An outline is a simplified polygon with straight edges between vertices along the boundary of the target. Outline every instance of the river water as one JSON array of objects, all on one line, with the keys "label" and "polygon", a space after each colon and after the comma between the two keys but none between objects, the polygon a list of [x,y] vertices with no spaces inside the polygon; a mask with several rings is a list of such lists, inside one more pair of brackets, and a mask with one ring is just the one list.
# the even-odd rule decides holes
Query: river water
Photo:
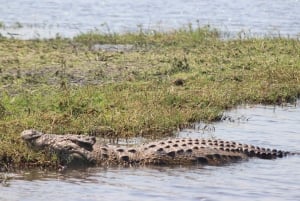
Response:
[{"label": "river water", "polygon": [[[159,200],[205,200],[209,201],[216,200],[246,200],[295,201],[300,199],[300,156],[292,156],[285,158],[273,160],[251,159],[247,161],[217,167],[211,166],[174,167],[140,168],[92,168],[81,170],[70,170],[64,173],[31,171],[6,175],[11,179],[0,188],[0,201],[4,200],[15,201],[20,200],[24,201],[49,200],[53,201],[64,200],[82,201],[87,200]],[[226,112],[224,121],[206,125],[202,123],[196,125],[194,129],[187,129],[177,134],[181,137],[213,137],[232,140],[286,150],[300,152],[300,107],[291,106],[283,107],[259,106],[246,106]]]},{"label": "river water", "polygon": [[300,34],[300,0],[255,0],[244,0],[240,1],[234,0],[121,0],[44,0],[40,1],[28,0],[16,0],[10,1],[4,0],[0,0],[0,24],[2,23],[0,30],[1,35],[12,36],[22,38],[53,37],[57,34],[66,37],[71,37],[79,33],[97,29],[103,32],[131,32],[138,31],[141,27],[145,30],[152,30],[163,31],[175,29],[185,26],[189,23],[202,26],[208,24],[230,34],[235,34],[243,30],[254,35],[263,35],[278,34],[295,37]]}]

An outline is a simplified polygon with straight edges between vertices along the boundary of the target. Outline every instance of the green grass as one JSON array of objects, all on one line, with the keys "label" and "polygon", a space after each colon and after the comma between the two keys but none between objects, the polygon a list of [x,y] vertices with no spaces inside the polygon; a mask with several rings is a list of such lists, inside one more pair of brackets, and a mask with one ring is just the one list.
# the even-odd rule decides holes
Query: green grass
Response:
[{"label": "green grass", "polygon": [[[27,148],[19,136],[22,129],[35,128],[44,132],[64,134],[68,133],[87,134],[112,138],[128,138],[136,136],[159,138],[172,135],[174,131],[188,126],[197,121],[212,121],[219,120],[224,110],[246,103],[280,104],[294,101],[300,96],[300,39],[294,39],[277,37],[234,39],[222,40],[219,32],[209,27],[192,29],[188,28],[166,33],[143,33],[111,34],[105,35],[94,32],[80,35],[71,39],[58,38],[45,40],[21,40],[0,37],[0,168],[4,170],[14,167],[21,168],[27,166],[56,167],[56,158],[45,153],[37,153]],[[105,51],[93,51],[93,44],[134,44],[134,50],[109,52]]]}]

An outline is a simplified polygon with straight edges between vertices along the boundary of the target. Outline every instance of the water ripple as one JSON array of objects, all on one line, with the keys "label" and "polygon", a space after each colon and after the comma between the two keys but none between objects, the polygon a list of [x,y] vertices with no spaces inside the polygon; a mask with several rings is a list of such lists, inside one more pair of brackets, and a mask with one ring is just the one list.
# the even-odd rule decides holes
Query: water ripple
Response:
[{"label": "water ripple", "polygon": [[[192,0],[188,1],[182,0],[168,0],[164,1],[158,0],[137,0],[123,1],[113,0],[107,1],[91,0],[87,1],[83,0],[46,0],[42,1],[24,0],[16,0],[12,1],[0,0],[0,18],[7,28],[0,30],[0,34],[7,35],[8,32],[18,34],[21,38],[44,37],[53,37],[58,33],[63,36],[71,37],[79,33],[88,31],[96,28],[104,32],[114,32],[139,31],[139,25],[142,25],[143,29],[167,30],[174,29],[187,25],[189,23],[204,25],[209,24],[231,34],[235,34],[243,30],[248,33],[263,35],[270,34],[296,36],[300,34],[300,2],[295,0],[273,0],[272,2],[265,0],[244,0],[239,2],[232,0],[216,0],[204,1]],[[15,22],[19,22],[24,26],[15,28]]]}]

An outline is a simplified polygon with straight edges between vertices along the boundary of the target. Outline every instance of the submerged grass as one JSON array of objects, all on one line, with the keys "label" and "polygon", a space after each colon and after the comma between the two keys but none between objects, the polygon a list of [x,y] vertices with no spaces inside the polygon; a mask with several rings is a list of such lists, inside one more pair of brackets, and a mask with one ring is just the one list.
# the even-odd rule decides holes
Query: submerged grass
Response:
[{"label": "submerged grass", "polygon": [[[80,35],[72,39],[57,38],[45,40],[20,40],[0,37],[0,169],[4,170],[16,167],[38,166],[43,167],[57,167],[57,159],[42,152],[38,153],[27,148],[18,136],[23,129],[33,128],[50,133],[69,133],[86,134],[112,138],[129,138],[135,136],[158,138],[171,135],[174,131],[188,126],[197,121],[212,121],[220,119],[224,110],[246,103],[280,104],[294,101],[300,96],[300,39],[279,38],[251,38],[222,40],[219,32],[208,27],[193,29],[191,27],[167,33],[145,33],[111,34],[105,35],[94,32]],[[114,51],[101,50],[101,44],[118,44],[134,45],[129,49],[118,49],[118,45]],[[95,44],[100,45],[95,50]]]}]

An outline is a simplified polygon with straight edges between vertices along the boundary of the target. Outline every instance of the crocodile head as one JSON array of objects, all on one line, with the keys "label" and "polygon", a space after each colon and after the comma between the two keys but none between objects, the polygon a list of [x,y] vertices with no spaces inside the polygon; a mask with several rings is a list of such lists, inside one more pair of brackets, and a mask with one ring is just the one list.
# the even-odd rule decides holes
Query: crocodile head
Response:
[{"label": "crocodile head", "polygon": [[93,149],[93,146],[96,141],[94,137],[78,135],[65,135],[45,134],[41,132],[34,130],[26,130],[21,133],[21,138],[32,148],[36,150],[45,150],[53,154],[54,152],[61,162],[61,163],[71,165],[69,164],[75,165],[84,163],[89,162],[93,162],[93,158],[91,158],[91,153]]},{"label": "crocodile head", "polygon": [[28,129],[30,130],[24,130],[21,134],[22,139],[26,141],[34,139],[39,137],[43,135],[44,134],[40,132],[32,129]]},{"label": "crocodile head", "polygon": [[40,141],[38,139],[43,136],[43,133],[32,129],[28,129],[30,130],[25,130],[21,133],[21,137],[30,147],[35,148],[41,148],[44,146],[40,146],[43,144],[38,145],[40,144],[36,143]]}]

